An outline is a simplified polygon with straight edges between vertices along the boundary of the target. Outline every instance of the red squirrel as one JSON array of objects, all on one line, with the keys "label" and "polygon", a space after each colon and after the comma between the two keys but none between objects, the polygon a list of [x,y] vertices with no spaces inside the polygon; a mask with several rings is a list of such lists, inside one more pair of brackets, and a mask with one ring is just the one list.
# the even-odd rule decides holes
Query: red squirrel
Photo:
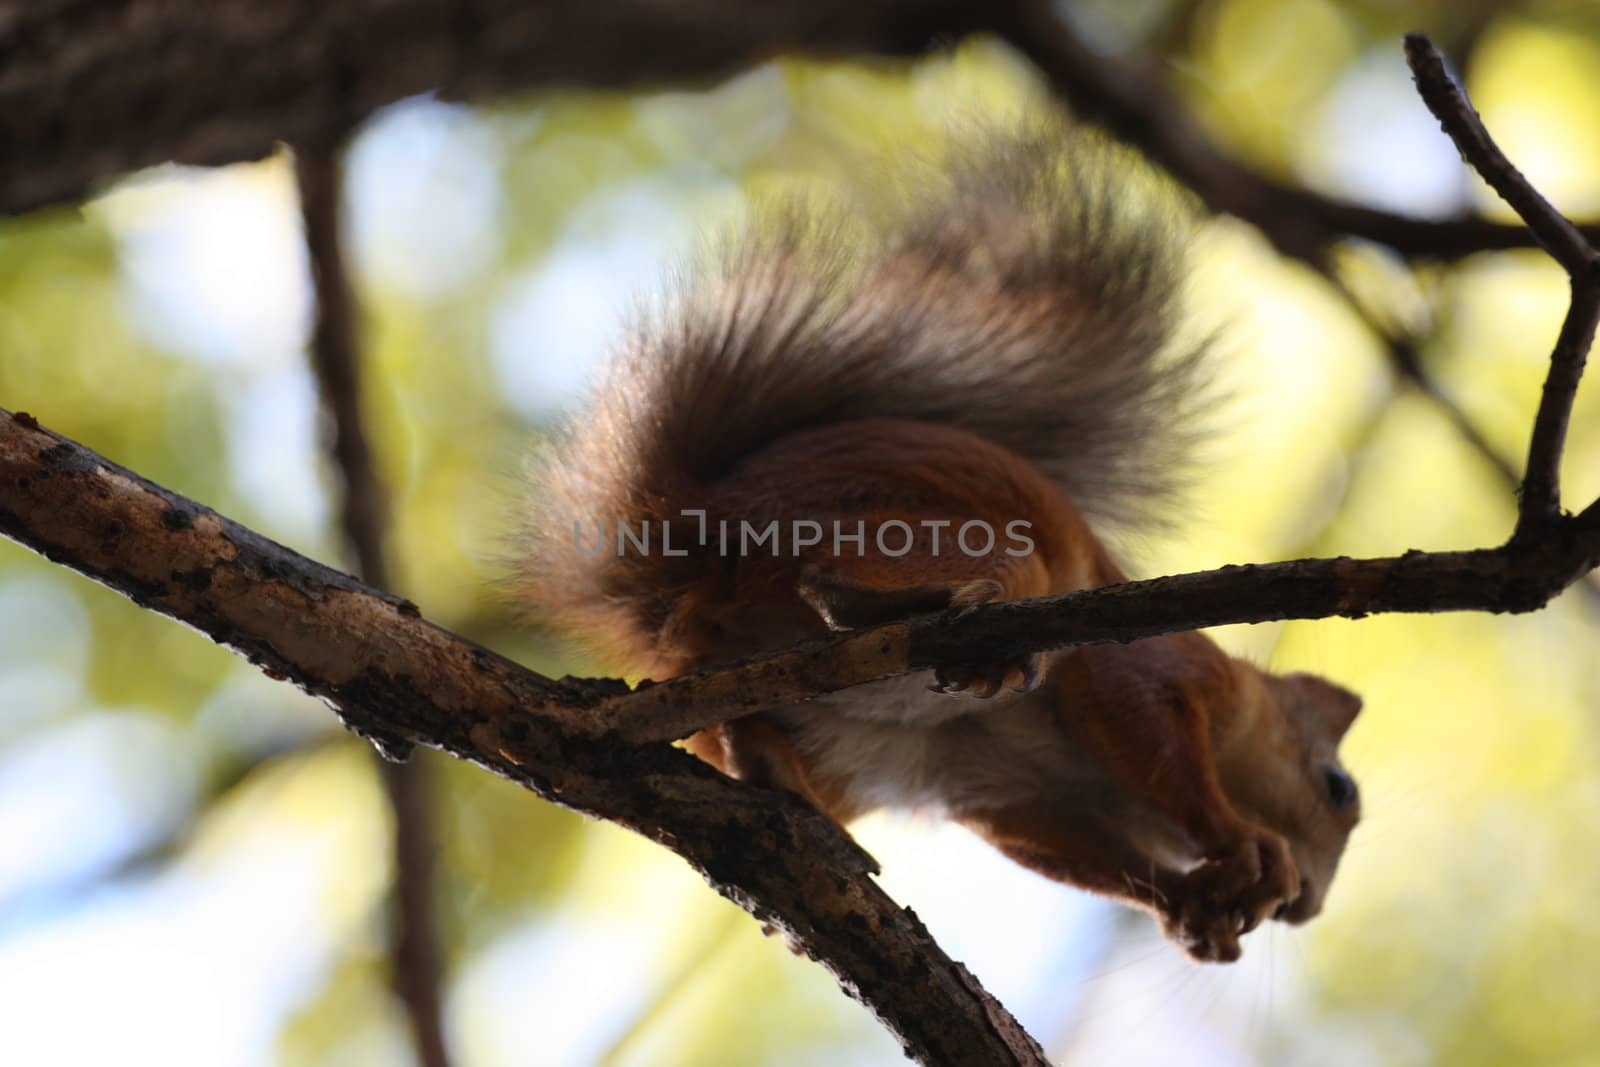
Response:
[{"label": "red squirrel", "polygon": [[[969,133],[893,188],[914,192],[877,234],[793,208],[724,248],[633,324],[590,403],[536,463],[520,589],[538,619],[582,639],[624,674],[659,678],[912,614],[1078,590],[1126,580],[1098,532],[1168,508],[1202,388],[1206,343],[1175,340],[1183,227],[1126,159],[1061,121]],[[1190,632],[899,677],[725,723],[691,737],[690,750],[727,774],[798,793],[841,824],[879,807],[937,809],[1038,873],[1152,911],[1169,937],[1199,961],[1237,960],[1241,936],[1269,917],[1300,924],[1319,912],[1359,809],[1357,786],[1338,761],[1337,745],[1361,706],[1358,697],[1318,676],[1272,674],[1224,653],[1205,634]]]}]

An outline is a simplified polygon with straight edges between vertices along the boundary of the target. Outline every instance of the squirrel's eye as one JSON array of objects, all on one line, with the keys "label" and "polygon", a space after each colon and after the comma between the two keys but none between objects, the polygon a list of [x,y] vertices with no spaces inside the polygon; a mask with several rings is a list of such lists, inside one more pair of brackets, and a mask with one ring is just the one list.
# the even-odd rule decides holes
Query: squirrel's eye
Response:
[{"label": "squirrel's eye", "polygon": [[1354,803],[1358,794],[1357,785],[1351,776],[1341,769],[1329,766],[1324,772],[1326,789],[1330,803],[1337,809],[1343,809]]}]

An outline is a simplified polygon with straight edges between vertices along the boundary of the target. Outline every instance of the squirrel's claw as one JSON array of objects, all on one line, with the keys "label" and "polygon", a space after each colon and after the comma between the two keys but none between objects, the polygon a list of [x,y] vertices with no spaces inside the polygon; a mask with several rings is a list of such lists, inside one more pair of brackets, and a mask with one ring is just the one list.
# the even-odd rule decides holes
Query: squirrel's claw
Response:
[{"label": "squirrel's claw", "polygon": [[1014,692],[1027,694],[1038,688],[1042,677],[1042,655],[1037,654],[1025,658],[1019,668],[1021,679],[1018,684],[1012,687]]},{"label": "squirrel's claw", "polygon": [[929,691],[949,695],[966,693],[979,699],[991,699],[1005,690],[1023,694],[1032,692],[1038,688],[1044,676],[1045,660],[1043,653],[1033,653],[1016,660],[974,664],[954,664],[942,666],[935,669],[933,682],[928,685]]},{"label": "squirrel's claw", "polygon": [[1250,835],[1225,852],[1210,859],[1185,876],[1182,891],[1169,895],[1162,917],[1167,934],[1199,962],[1233,962],[1242,954],[1238,939],[1258,926],[1265,918],[1283,910],[1300,893],[1300,879],[1285,841],[1274,833],[1253,829]]},{"label": "squirrel's claw", "polygon": [[954,591],[944,614],[947,620],[959,619],[969,615],[980,606],[992,602],[998,598],[1004,590],[1000,582],[990,579],[979,579],[967,583]]}]

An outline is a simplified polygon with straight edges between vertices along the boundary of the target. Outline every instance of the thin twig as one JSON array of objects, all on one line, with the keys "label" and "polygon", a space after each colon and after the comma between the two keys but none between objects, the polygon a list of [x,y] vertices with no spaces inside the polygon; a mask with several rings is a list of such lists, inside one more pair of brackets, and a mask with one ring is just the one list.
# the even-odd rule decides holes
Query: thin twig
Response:
[{"label": "thin twig", "polygon": [[[329,453],[338,473],[340,526],[363,579],[381,588],[391,588],[383,545],[387,511],[382,484],[376,474],[361,408],[361,368],[358,350],[355,297],[345,267],[340,229],[342,184],[337,148],[302,145],[294,152],[305,238],[316,297],[316,314],[309,352],[322,402]],[[393,817],[392,840],[394,868],[391,907],[391,982],[407,1017],[422,1067],[450,1067],[442,1020],[442,962],[434,910],[434,852],[427,764],[421,760],[395,762],[375,752],[376,767]]]},{"label": "thin twig", "polygon": [[1508,459],[1499,453],[1467,415],[1443,389],[1423,365],[1417,353],[1418,338],[1392,330],[1383,325],[1367,304],[1359,298],[1339,272],[1330,265],[1322,269],[1323,276],[1373,335],[1387,351],[1389,367],[1399,378],[1420,393],[1439,410],[1460,436],[1500,478],[1514,494],[1521,483],[1521,478]]},{"label": "thin twig", "polygon": [[1595,253],[1576,226],[1562,216],[1530,183],[1502,152],[1487,131],[1460,84],[1448,69],[1442,55],[1423,33],[1410,33],[1405,36],[1405,55],[1413,74],[1418,93],[1473,169],[1518,213],[1543,249],[1574,276],[1591,270]]},{"label": "thin twig", "polygon": [[[286,657],[308,662],[357,692],[406,684],[394,675],[416,670],[452,683],[455,670],[493,671],[497,704],[518,724],[539,716],[558,723],[567,736],[635,743],[680,737],[715,723],[882,679],[953,663],[1010,660],[1035,651],[1132,640],[1171,632],[1244,622],[1467,610],[1532,612],[1600,563],[1600,513],[1562,519],[1542,531],[1540,539],[1469,551],[1419,552],[1377,559],[1332,558],[1237,566],[980,607],[961,617],[921,616],[798,646],[631,690],[615,680],[543,678],[462,643],[424,649],[384,651],[397,632],[423,640],[397,621],[415,615],[415,607],[336,575],[45,430],[21,414],[9,420],[0,411],[0,532],[233,645],[268,667]],[[382,596],[389,610],[362,601],[348,619],[324,609],[302,625],[280,615],[270,627],[256,615],[272,592],[251,595],[244,579],[253,574],[324,586],[336,579],[371,598]],[[145,528],[134,538],[116,500],[103,499],[120,478],[169,501],[170,523],[207,523],[207,542],[199,547]],[[351,718],[365,733],[405,742],[407,732],[386,730],[382,710]],[[215,591],[215,572],[224,568],[242,579],[229,600]],[[124,543],[103,540],[107,523],[118,523]],[[485,715],[467,703],[460,714]],[[365,628],[392,632],[345,634]],[[439,744],[427,731],[422,743]]]},{"label": "thin twig", "polygon": [[[1407,333],[1398,332],[1384,325],[1368,304],[1360,298],[1333,264],[1325,261],[1316,268],[1387,351],[1389,365],[1398,378],[1423,396],[1443,415],[1460,437],[1497,475],[1512,496],[1520,496],[1523,479],[1512,462],[1503,455],[1427,370],[1418,355],[1418,338]],[[1577,583],[1592,607],[1600,607],[1600,575],[1590,574]]]},{"label": "thin twig", "polygon": [[1501,152],[1435,46],[1420,32],[1405,37],[1405,55],[1422,98],[1467,161],[1519,215],[1547,253],[1567,271],[1573,288],[1569,308],[1558,336],[1531,437],[1522,490],[1516,537],[1535,538],[1541,528],[1561,517],[1559,469],[1570,412],[1600,317],[1600,258],[1579,229],[1557,211]]},{"label": "thin twig", "polygon": [[346,273],[340,228],[342,183],[336,150],[301,146],[294,154],[305,242],[315,293],[315,316],[308,354],[318,387],[328,452],[340,484],[336,495],[340,528],[362,576],[377,587],[389,588],[388,569],[383,547],[387,510],[384,489],[376,473],[362,411],[361,364],[358,351],[355,299]]},{"label": "thin twig", "polygon": [[[1512,496],[1520,495],[1522,479],[1512,463],[1483,434],[1476,424],[1444,390],[1423,365],[1417,354],[1417,339],[1387,330],[1331,268],[1325,276],[1372,332],[1389,351],[1389,364],[1398,377],[1427,399],[1446,419],[1461,438],[1499,478]],[[1600,574],[1590,573],[1574,586],[1582,590],[1591,608],[1600,608]]]},{"label": "thin twig", "polygon": [[[1524,229],[1473,217],[1437,220],[1400,215],[1321,195],[1276,181],[1230,157],[1218,148],[1153,69],[1097,53],[1073,32],[1049,0],[1015,0],[988,8],[988,26],[1031,60],[1078,115],[1136,146],[1192,190],[1213,210],[1234,215],[1254,225],[1283,253],[1320,267],[1333,243],[1348,237],[1362,237],[1414,258],[1453,259],[1477,252],[1531,246],[1535,239]],[[1587,229],[1600,238],[1600,226]]]},{"label": "thin twig", "polygon": [[1372,614],[1458,611],[1523,612],[1536,610],[1600,562],[1600,530],[1581,531],[1569,520],[1538,544],[1460,552],[1409,552],[1402,556],[1358,560],[1342,557],[1228,567],[1046,597],[987,605],[954,622],[939,616],[918,617],[680,677],[609,698],[585,714],[593,729],[613,729],[628,742],[677,738],[719,722],[880,679],[954,663],[1003,661],[1037,651],[1104,643],[1125,643],[1164,633],[1231,624],[1333,617],[1362,618]]}]

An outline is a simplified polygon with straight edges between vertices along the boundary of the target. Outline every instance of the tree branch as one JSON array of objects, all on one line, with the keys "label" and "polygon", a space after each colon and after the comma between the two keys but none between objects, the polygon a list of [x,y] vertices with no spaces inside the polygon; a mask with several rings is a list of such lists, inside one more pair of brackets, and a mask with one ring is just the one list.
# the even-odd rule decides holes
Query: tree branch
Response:
[{"label": "tree branch", "polygon": [[1535,538],[1543,527],[1560,518],[1559,466],[1572,405],[1600,317],[1600,259],[1581,231],[1558,212],[1525,178],[1493,141],[1465,93],[1447,69],[1443,57],[1425,36],[1414,32],[1405,37],[1405,52],[1420,95],[1470,165],[1522,218],[1543,249],[1567,271],[1573,288],[1569,309],[1558,336],[1529,447],[1516,537]]},{"label": "tree branch", "polygon": [[593,730],[614,730],[625,740],[637,742],[681,737],[715,723],[876,680],[952,663],[1004,661],[1034,651],[1108,643],[1123,643],[1165,633],[1227,624],[1332,617],[1360,618],[1377,613],[1435,613],[1447,611],[1529,612],[1542,607],[1557,593],[1600,564],[1600,516],[1590,522],[1564,519],[1535,544],[1447,553],[1410,552],[1398,557],[1357,560],[1342,557],[1229,567],[1039,598],[986,605],[955,621],[934,614],[896,622],[646,686],[604,701],[590,711]]},{"label": "tree branch", "polygon": [[1561,215],[1525,178],[1493,141],[1459,83],[1447,69],[1444,58],[1425,35],[1411,32],[1404,37],[1406,61],[1412,70],[1418,93],[1467,161],[1526,224],[1537,242],[1573,276],[1587,273],[1594,267],[1595,253],[1579,229]]},{"label": "tree branch", "polygon": [[[303,145],[296,148],[295,159],[305,240],[316,297],[316,313],[309,353],[323,408],[328,451],[339,475],[340,526],[362,577],[380,588],[392,588],[383,548],[387,509],[382,485],[376,474],[361,409],[361,362],[358,355],[356,301],[346,271],[340,230],[342,183],[337,147]],[[392,814],[391,985],[405,1011],[421,1067],[449,1067],[441,1009],[442,962],[434,910],[434,851],[430,806],[432,795],[426,762],[396,762],[380,749],[375,749],[376,769]]]},{"label": "tree branch", "polygon": [[294,157],[305,244],[315,295],[315,315],[308,353],[321,404],[326,448],[340,484],[336,496],[340,528],[363,578],[382,589],[390,586],[383,544],[387,512],[386,495],[377,475],[361,409],[361,362],[358,355],[356,302],[347,277],[340,223],[341,175],[335,147],[297,146]]},{"label": "tree branch", "polygon": [[[1427,370],[1417,355],[1417,338],[1393,332],[1383,326],[1338,274],[1330,268],[1323,274],[1373,334],[1388,350],[1390,364],[1397,376],[1428,400],[1448,421],[1460,437],[1496,474],[1512,494],[1520,496],[1522,480],[1511,462],[1501,454]],[[1590,573],[1577,584],[1592,605],[1600,608],[1600,576]]]},{"label": "tree branch", "polygon": [[496,98],[544,86],[621,87],[714,79],[782,53],[902,55],[918,53],[938,38],[970,32],[977,4],[960,0],[810,0],[752,5],[725,0],[591,0],[582,4],[563,0],[273,0],[217,0],[201,5],[154,2],[84,3],[73,0],[0,0],[0,215],[84,198],[96,182],[165,162],[214,165],[264,158],[279,144],[335,144],[356,123],[385,105],[425,92],[457,99]]},{"label": "tree branch", "polygon": [[582,728],[589,709],[617,683],[552,681],[422,620],[415,606],[302,557],[39,427],[32,417],[0,411],[0,533],[224,644],[274,677],[287,679],[333,706],[352,729],[390,744],[424,744],[473,761],[556,803],[623,825],[680,854],[724,894],[763,921],[783,930],[879,1017],[911,1057],[925,1063],[1044,1065],[1041,1050],[963,966],[947,958],[912,912],[896,905],[871,879],[877,864],[830,821],[795,796],[730,780],[686,753],[661,743],[634,747]]},{"label": "tree branch", "polygon": [[[988,25],[1040,68],[1060,96],[1072,103],[1080,116],[1134,145],[1188,186],[1213,210],[1237,216],[1258,228],[1280,252],[1320,267],[1332,242],[1348,237],[1360,237],[1386,245],[1405,256],[1448,260],[1476,252],[1533,246],[1534,240],[1526,229],[1473,217],[1439,220],[1416,218],[1362,206],[1278,182],[1232,159],[1216,147],[1154,70],[1100,55],[1083,42],[1059,16],[1050,0],[1016,0],[996,7]],[[1600,240],[1600,225],[1585,231]]]},{"label": "tree branch", "polygon": [[640,0],[598,0],[580,5],[553,0],[478,0],[466,6],[443,0],[288,0],[266,7],[252,0],[219,0],[201,7],[137,0],[115,5],[46,0],[0,1],[0,215],[83,198],[97,182],[161,162],[219,164],[263,158],[280,143],[333,143],[369,114],[399,99],[429,91],[457,99],[489,99],[547,86],[618,87],[711,80],[782,54],[909,55],[977,30],[995,33],[1033,61],[1080,114],[1141,148],[1216,209],[1250,221],[1284,253],[1316,262],[1331,242],[1350,235],[1378,241],[1408,256],[1449,259],[1480,251],[1532,246],[1526,229],[1471,217],[1431,221],[1368,208],[1277,182],[1229,158],[1215,146],[1152,71],[1103,56],[1082,43],[1047,0],[817,0],[750,5],[714,0],[661,4]]}]

